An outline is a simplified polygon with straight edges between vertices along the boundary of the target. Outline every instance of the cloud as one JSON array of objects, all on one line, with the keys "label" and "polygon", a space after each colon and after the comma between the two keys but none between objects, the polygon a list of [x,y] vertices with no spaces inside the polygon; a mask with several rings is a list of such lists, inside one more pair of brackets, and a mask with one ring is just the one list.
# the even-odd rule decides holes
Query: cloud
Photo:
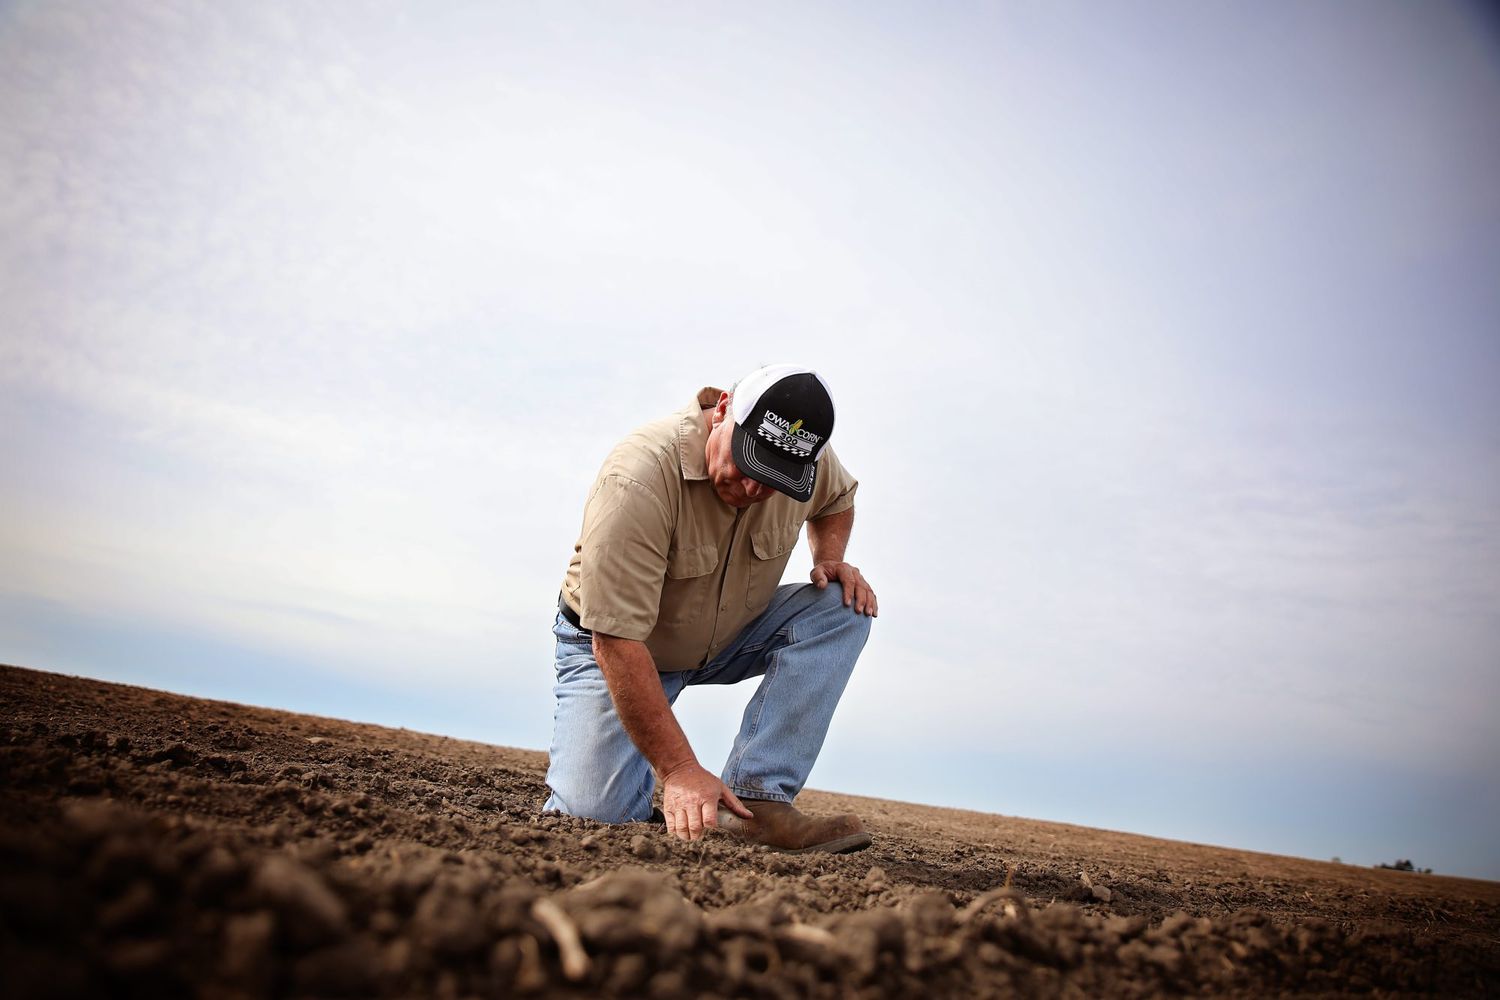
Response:
[{"label": "cloud", "polygon": [[[140,11],[61,2],[0,13],[0,447],[4,597],[58,609],[51,649],[65,649],[80,619],[143,623],[138,642],[265,651],[385,690],[512,690],[545,698],[546,620],[595,466],[622,432],[768,360],[808,359],[830,376],[840,403],[839,453],[863,482],[852,554],[880,590],[885,611],[838,724],[843,739],[870,748],[901,731],[928,748],[1032,747],[1057,772],[1124,745],[1157,762],[1185,743],[1243,764],[1269,744],[1385,767],[1395,757],[1454,772],[1500,755],[1484,706],[1494,703],[1500,494],[1492,224],[1500,207],[1493,67],[1451,19],[1382,8],[1351,26],[1337,9],[1264,15],[1206,9],[1167,24],[1146,7],[1124,21],[1007,9],[934,18],[828,9],[800,14],[679,12],[629,19],[553,9],[158,5]],[[39,631],[13,611],[9,636]]]}]

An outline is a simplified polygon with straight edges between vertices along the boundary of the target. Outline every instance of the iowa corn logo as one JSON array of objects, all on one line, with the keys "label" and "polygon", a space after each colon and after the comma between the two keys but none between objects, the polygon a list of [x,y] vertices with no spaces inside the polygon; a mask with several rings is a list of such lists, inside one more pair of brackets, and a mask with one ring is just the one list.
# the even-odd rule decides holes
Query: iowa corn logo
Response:
[{"label": "iowa corn logo", "polygon": [[758,435],[769,443],[799,458],[809,456],[821,438],[818,434],[803,429],[804,420],[800,419],[792,422],[770,411],[766,411],[763,416],[761,425],[757,430]]}]

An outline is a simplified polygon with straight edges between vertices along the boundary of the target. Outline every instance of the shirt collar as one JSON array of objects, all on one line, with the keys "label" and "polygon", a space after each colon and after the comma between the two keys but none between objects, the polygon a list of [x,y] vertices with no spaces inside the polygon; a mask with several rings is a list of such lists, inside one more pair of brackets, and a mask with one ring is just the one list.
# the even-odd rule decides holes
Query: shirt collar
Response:
[{"label": "shirt collar", "polygon": [[679,458],[684,480],[703,480],[708,478],[706,459],[707,432],[701,412],[714,408],[723,390],[711,386],[700,389],[691,404],[681,410],[678,426],[678,438]]}]

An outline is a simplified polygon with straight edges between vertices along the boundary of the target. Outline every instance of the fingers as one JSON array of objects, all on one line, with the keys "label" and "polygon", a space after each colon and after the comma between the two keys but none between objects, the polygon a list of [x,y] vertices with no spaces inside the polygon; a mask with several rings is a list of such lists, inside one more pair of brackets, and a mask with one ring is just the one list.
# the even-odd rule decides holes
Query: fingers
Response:
[{"label": "fingers", "polygon": [[852,607],[859,596],[860,588],[865,584],[858,568],[847,563],[840,563],[838,567],[838,573],[844,596],[843,601],[846,607]]},{"label": "fingers", "polygon": [[856,612],[873,617],[877,615],[878,608],[874,592],[857,567],[842,562],[838,568],[839,577],[844,593],[844,603],[846,607],[852,607]]},{"label": "fingers", "polygon": [[[697,788],[690,794],[677,789],[670,790],[663,807],[668,833],[676,838],[690,841],[700,839],[707,829],[718,826],[717,808],[721,801],[734,813],[744,819],[754,819],[753,814],[722,781],[715,779],[718,787],[718,794],[710,798],[699,798]],[[712,786],[700,790],[707,795],[712,795]]]},{"label": "fingers", "polygon": [[878,617],[878,603],[874,592],[858,568],[846,562],[827,561],[814,566],[810,574],[811,582],[820,589],[825,589],[829,582],[836,579],[841,585],[844,606],[871,617]]},{"label": "fingers", "polygon": [[874,618],[878,613],[878,607],[875,593],[866,580],[861,575],[858,586],[858,593],[854,607],[856,611]]},{"label": "fingers", "polygon": [[753,814],[737,797],[727,786],[721,783],[720,799],[737,815],[745,819],[754,819]]},{"label": "fingers", "polygon": [[721,780],[694,763],[691,767],[683,767],[663,779],[663,809],[669,834],[679,839],[691,841],[702,837],[706,828],[717,826],[717,807],[723,785]]}]

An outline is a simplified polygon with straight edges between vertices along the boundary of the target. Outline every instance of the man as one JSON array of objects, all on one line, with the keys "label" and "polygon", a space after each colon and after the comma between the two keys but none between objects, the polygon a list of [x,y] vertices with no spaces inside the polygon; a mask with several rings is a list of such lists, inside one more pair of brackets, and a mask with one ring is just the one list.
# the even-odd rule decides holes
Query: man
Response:
[{"label": "man", "polygon": [[[706,387],[685,410],[631,432],[609,455],[595,480],[561,592],[556,623],[556,706],[546,808],[612,823],[648,820],[658,780],[668,832],[691,841],[715,825],[747,840],[787,851],[851,851],[870,845],[870,838],[855,815],[811,818],[792,806],[820,751],[829,723],[878,610],[875,594],[858,569],[845,561],[857,484],[827,447],[834,423],[833,401],[820,375],[797,365],[771,365],[742,378],[732,393]],[[687,685],[732,683],[760,677],[721,776],[702,767],[670,708]],[[813,558],[809,584],[778,585],[805,522]]]}]

